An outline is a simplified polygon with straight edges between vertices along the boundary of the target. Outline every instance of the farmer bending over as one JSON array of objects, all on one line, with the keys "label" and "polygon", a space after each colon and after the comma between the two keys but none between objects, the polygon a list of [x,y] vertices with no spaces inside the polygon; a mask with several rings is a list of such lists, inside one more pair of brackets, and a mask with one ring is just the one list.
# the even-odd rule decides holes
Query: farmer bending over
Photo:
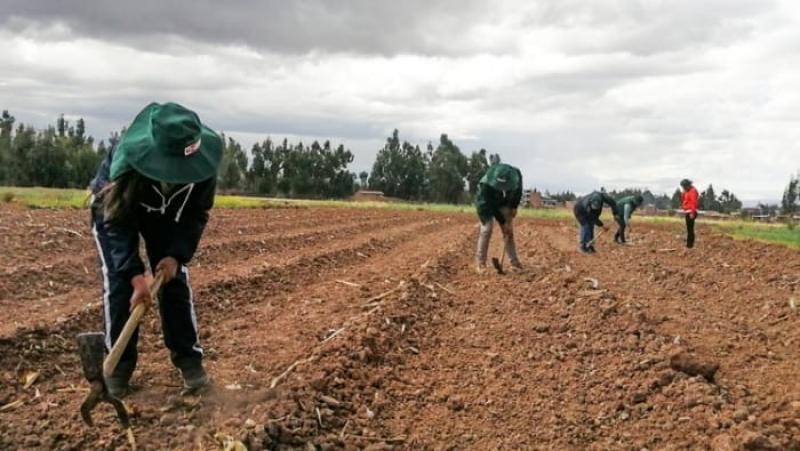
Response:
[{"label": "farmer bending over", "polygon": [[[221,155],[222,144],[218,135],[203,124],[195,113],[175,103],[158,104],[152,103],[139,113],[116,146],[101,164],[91,185],[93,199],[91,204],[92,224],[102,268],[106,345],[109,350],[120,334],[133,307],[140,303],[151,305],[153,296],[144,277],[145,267],[139,255],[139,237],[143,237],[150,266],[163,273],[165,277],[159,304],[164,340],[171,353],[171,360],[180,371],[186,388],[194,390],[207,385],[208,377],[202,365],[203,350],[200,346],[195,312],[187,265],[197,248],[213,205],[217,172]],[[129,390],[129,381],[137,362],[137,329],[113,374],[106,382],[111,395],[124,396]]]},{"label": "farmer bending over", "polygon": [[689,179],[683,179],[680,183],[682,190],[682,206],[685,217],[687,232],[687,248],[693,248],[695,241],[695,230],[694,232],[695,223],[698,213],[699,196],[698,192]]},{"label": "farmer bending over", "polygon": [[574,214],[580,225],[580,251],[587,253],[595,253],[594,242],[594,229],[595,225],[607,229],[599,218],[602,214],[603,204],[609,205],[612,209],[612,211],[616,211],[616,201],[604,192],[595,191],[587,195],[576,200],[574,208]]},{"label": "farmer bending over", "polygon": [[643,197],[639,195],[622,197],[615,202],[617,206],[614,212],[614,216],[616,221],[619,226],[614,238],[616,243],[623,244],[626,242],[625,235],[625,230],[630,224],[631,216],[636,209],[642,205],[643,201]]},{"label": "farmer bending over", "polygon": [[504,237],[505,253],[507,254],[513,270],[518,272],[522,267],[516,251],[513,228],[513,220],[517,214],[517,210],[522,197],[522,174],[516,167],[501,163],[491,166],[480,181],[478,187],[475,203],[481,224],[477,250],[477,269],[480,274],[485,272],[489,244],[493,228],[493,220],[497,220],[500,225]]}]

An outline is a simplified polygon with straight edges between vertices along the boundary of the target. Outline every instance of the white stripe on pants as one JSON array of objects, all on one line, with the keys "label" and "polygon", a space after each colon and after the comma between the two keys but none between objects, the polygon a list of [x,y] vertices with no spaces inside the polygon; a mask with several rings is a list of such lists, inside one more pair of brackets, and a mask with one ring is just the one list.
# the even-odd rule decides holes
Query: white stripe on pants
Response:
[{"label": "white stripe on pants", "polygon": [[197,340],[195,344],[193,345],[193,349],[203,355],[203,350],[200,344],[199,331],[197,320],[196,313],[194,305],[193,292],[189,275],[189,271],[186,266],[182,266],[182,271],[186,278],[186,283],[189,290],[189,298],[191,318],[192,323]]},{"label": "white stripe on pants", "polygon": [[108,273],[108,269],[102,247],[99,238],[99,233],[97,229],[98,225],[94,223],[92,230],[101,263],[103,282],[103,305],[104,315],[105,337],[105,343],[108,350],[111,350],[111,324],[109,298],[110,294],[110,283]]}]

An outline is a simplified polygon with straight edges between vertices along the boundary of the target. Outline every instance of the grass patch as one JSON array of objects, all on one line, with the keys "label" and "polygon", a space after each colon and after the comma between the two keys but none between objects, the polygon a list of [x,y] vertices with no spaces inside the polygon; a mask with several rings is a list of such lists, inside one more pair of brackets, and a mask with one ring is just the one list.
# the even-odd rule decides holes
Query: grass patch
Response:
[{"label": "grass patch", "polygon": [[[217,195],[215,202],[216,208],[329,208],[384,209],[389,210],[412,211],[426,211],[451,214],[458,213],[464,213],[475,214],[475,209],[473,205],[459,205],[424,203],[398,202],[357,202],[345,200],[317,200],[266,198],[229,195]],[[67,189],[15,187],[0,187],[0,198],[8,198],[12,201],[33,208],[87,208],[90,195],[88,191],[77,189]],[[566,209],[519,209],[519,217],[547,219],[567,219],[572,217],[572,213]]]},{"label": "grass patch", "polygon": [[243,209],[252,208],[266,208],[270,206],[268,202],[264,199],[241,196],[221,195],[217,195],[215,198],[215,208]]},{"label": "grass patch", "polygon": [[748,239],[765,242],[782,244],[793,248],[800,249],[800,228],[797,227],[791,228],[784,224],[770,224],[754,223],[742,221],[736,221],[736,222],[720,224],[716,226],[721,231],[732,236],[737,239]]},{"label": "grass patch", "polygon": [[[317,200],[283,199],[266,198],[262,200],[269,206],[289,206],[313,208],[341,208],[394,210],[407,211],[423,211],[448,214],[476,214],[475,206],[465,204],[459,205],[427,203],[397,202],[375,202],[371,201],[359,202],[344,200]],[[572,212],[564,208],[556,209],[519,209],[519,216],[526,218],[552,219],[556,220],[573,218]]]},{"label": "grass patch", "polygon": [[83,208],[87,206],[89,195],[88,191],[77,189],[30,188],[14,187],[0,187],[0,197],[6,198],[10,196],[13,202],[25,205],[32,208]]},{"label": "grass patch", "polygon": [[[720,232],[741,240],[751,240],[787,246],[800,249],[800,227],[789,228],[786,224],[761,223],[745,220],[713,220],[705,219],[701,216],[698,220],[698,225],[709,225]],[[637,216],[634,220],[655,224],[684,224],[684,217],[680,216]]]},{"label": "grass patch", "polygon": [[[25,187],[0,187],[0,199],[10,199],[9,201],[24,205],[31,208],[51,208],[55,209],[66,208],[88,208],[91,193],[87,190],[43,188],[35,187],[31,188]],[[215,205],[219,208],[266,208],[277,205],[268,199],[240,196],[218,195],[215,200]]]}]

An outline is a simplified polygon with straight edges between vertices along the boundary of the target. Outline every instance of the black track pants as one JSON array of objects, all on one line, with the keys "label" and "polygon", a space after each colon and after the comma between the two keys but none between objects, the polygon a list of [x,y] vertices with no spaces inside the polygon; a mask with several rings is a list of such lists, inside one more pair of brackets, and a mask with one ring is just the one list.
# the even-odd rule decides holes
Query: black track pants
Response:
[{"label": "black track pants", "polygon": [[695,241],[695,222],[696,218],[693,218],[690,214],[686,214],[685,217],[687,232],[687,248],[693,248]]},{"label": "black track pants", "polygon": [[[173,364],[181,370],[201,365],[203,351],[199,344],[196,318],[189,278],[189,270],[184,266],[180,266],[176,277],[162,288],[158,304],[162,325],[165,344],[170,351]],[[113,260],[109,257],[114,250],[99,209],[92,209],[92,229],[97,246],[103,279],[103,305],[106,340],[106,345],[109,350],[120,334],[130,314],[130,301],[133,290],[129,277],[108,266]],[[138,328],[125,350],[114,374],[115,377],[130,377],[136,365]],[[150,266],[154,268],[163,257],[158,250],[167,248],[159,240],[157,236],[144,236]]]}]

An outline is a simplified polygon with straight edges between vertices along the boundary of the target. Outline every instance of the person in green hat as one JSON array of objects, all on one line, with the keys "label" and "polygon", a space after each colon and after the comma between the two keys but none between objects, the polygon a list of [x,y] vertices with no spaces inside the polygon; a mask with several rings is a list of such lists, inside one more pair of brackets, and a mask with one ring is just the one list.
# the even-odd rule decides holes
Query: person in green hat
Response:
[{"label": "person in green hat", "polygon": [[633,196],[626,196],[616,200],[616,208],[614,211],[614,216],[618,225],[618,229],[614,238],[615,242],[619,244],[625,244],[625,230],[630,224],[631,216],[636,209],[642,205],[644,200],[642,195],[635,195]]},{"label": "person in green hat", "polygon": [[[158,305],[162,321],[164,341],[171,354],[171,361],[180,370],[186,389],[195,390],[208,384],[209,380],[202,363],[203,351],[201,347],[187,265],[195,253],[213,206],[217,175],[222,152],[222,141],[216,133],[204,125],[195,113],[176,103],[151,103],[140,112],[99,167],[90,187],[92,192],[91,219],[103,276],[103,298],[106,346],[110,349],[120,334],[133,307],[140,303],[151,305],[153,296],[145,279],[145,266],[139,254],[139,239],[143,238],[150,267],[162,272],[165,278]],[[118,397],[129,393],[129,381],[137,363],[137,334],[134,333],[115,371],[106,382],[111,394]]]},{"label": "person in green hat", "polygon": [[491,166],[479,182],[475,202],[477,213],[481,223],[477,251],[477,271],[485,274],[488,249],[492,233],[494,220],[500,224],[504,239],[505,250],[514,271],[518,271],[522,269],[516,250],[513,227],[513,220],[517,214],[517,210],[522,198],[522,176],[520,171],[515,167],[502,163],[498,163]]}]

